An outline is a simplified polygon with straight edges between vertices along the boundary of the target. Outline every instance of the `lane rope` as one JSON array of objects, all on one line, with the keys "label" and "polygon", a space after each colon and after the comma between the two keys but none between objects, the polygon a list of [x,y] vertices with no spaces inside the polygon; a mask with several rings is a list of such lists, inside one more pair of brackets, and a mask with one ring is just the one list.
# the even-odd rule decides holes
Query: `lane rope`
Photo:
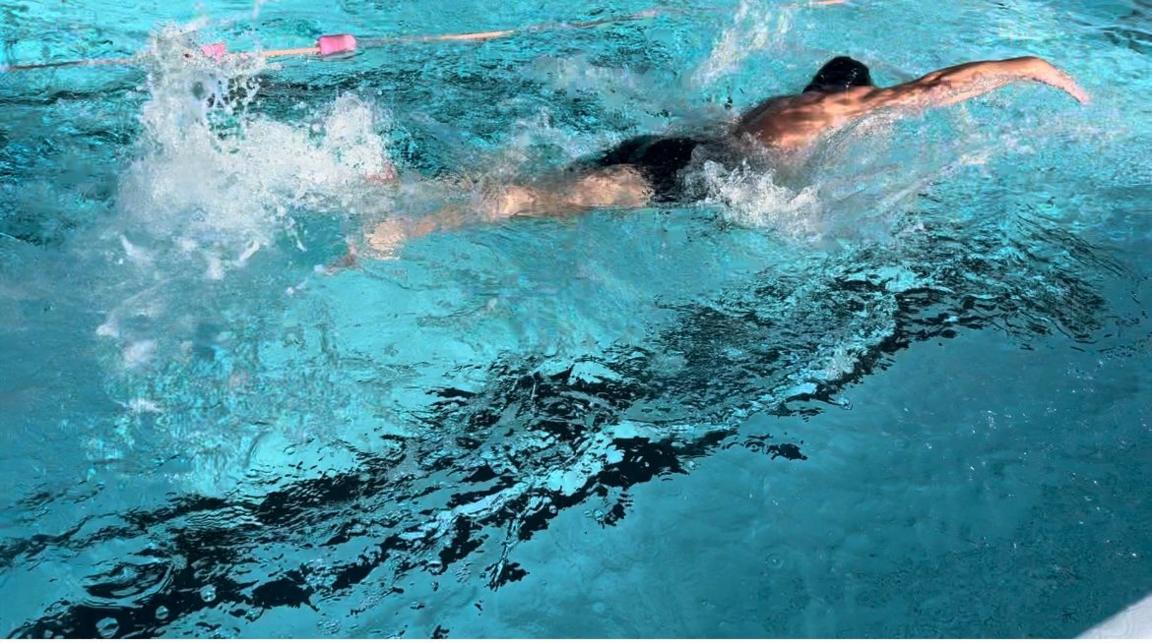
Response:
[{"label": "lane rope", "polygon": [[[357,37],[351,34],[329,34],[320,36],[313,47],[305,47],[237,52],[230,52],[225,42],[216,42],[203,45],[199,48],[201,54],[218,62],[228,56],[249,56],[265,58],[312,57],[326,58],[350,56],[361,50],[400,44],[443,42],[481,42],[514,36],[519,34],[568,29],[587,29],[607,25],[650,19],[662,14],[677,12],[673,9],[659,9],[655,8],[620,17],[578,22],[540,23],[512,29],[478,32],[446,34],[381,37]],[[30,71],[76,67],[115,66],[131,66],[139,62],[136,56],[100,58],[0,66],[0,72]]]}]

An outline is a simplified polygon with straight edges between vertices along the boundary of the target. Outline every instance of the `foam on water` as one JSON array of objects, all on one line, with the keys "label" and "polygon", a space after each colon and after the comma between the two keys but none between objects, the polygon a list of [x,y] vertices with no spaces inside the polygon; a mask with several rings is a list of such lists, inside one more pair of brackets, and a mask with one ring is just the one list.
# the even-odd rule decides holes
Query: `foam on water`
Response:
[{"label": "foam on water", "polygon": [[668,128],[670,121],[677,126],[695,127],[707,122],[715,122],[731,116],[719,106],[712,103],[701,105],[696,94],[704,86],[691,79],[682,79],[660,69],[638,70],[633,68],[599,65],[583,54],[558,59],[548,58],[542,59],[532,66],[528,73],[547,81],[549,85],[573,95],[595,96],[597,101],[609,109],[621,113],[632,113],[637,129],[643,131],[660,131]]},{"label": "foam on water", "polygon": [[824,207],[817,194],[817,188],[810,186],[795,190],[778,185],[774,174],[743,164],[730,169],[710,160],[702,167],[701,178],[708,187],[711,201],[720,205],[725,220],[743,226],[769,229],[796,240],[817,240],[822,236]]},{"label": "foam on water", "polygon": [[334,211],[350,207],[354,188],[364,186],[364,176],[385,171],[390,164],[381,132],[387,117],[370,104],[350,94],[342,95],[310,123],[283,123],[247,112],[260,87],[255,76],[266,67],[260,58],[233,57],[220,64],[183,58],[189,47],[175,45],[183,39],[166,33],[157,38],[151,54],[154,67],[149,76],[150,98],[142,108],[143,138],[139,146],[141,153],[121,181],[119,203],[133,224],[161,238],[174,238],[181,250],[201,253],[211,278],[221,278],[220,264],[239,263],[257,247],[267,246],[276,234],[291,226],[290,210],[304,208]]},{"label": "foam on water", "polygon": [[[258,75],[268,67],[263,59],[237,56],[215,63],[197,55],[192,39],[194,28],[171,28],[161,31],[141,58],[148,66],[148,97],[141,109],[142,134],[136,145],[137,156],[122,176],[117,195],[119,217],[101,233],[107,244],[92,247],[119,268],[119,280],[130,292],[113,287],[107,296],[120,296],[96,331],[99,336],[121,340],[124,367],[140,367],[157,355],[158,339],[147,334],[174,321],[163,317],[175,301],[213,281],[221,281],[279,239],[295,236],[297,247],[304,249],[294,231],[303,217],[356,214],[362,208],[387,209],[388,194],[372,193],[365,178],[392,168],[384,140],[390,119],[383,110],[352,94],[343,94],[302,122],[286,123],[249,111],[260,90]],[[125,324],[125,319],[155,319],[153,324]]]}]

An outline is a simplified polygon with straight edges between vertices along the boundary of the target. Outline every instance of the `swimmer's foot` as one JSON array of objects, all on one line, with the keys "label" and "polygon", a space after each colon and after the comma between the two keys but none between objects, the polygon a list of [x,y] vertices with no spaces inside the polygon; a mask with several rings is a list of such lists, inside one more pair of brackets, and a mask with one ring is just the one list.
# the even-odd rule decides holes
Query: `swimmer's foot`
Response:
[{"label": "swimmer's foot", "polygon": [[370,256],[380,259],[395,259],[400,248],[406,241],[427,235],[435,231],[457,229],[468,223],[459,209],[450,207],[431,215],[416,219],[395,218],[377,224],[365,237],[368,247]]},{"label": "swimmer's foot", "polygon": [[532,213],[539,205],[539,194],[532,188],[517,186],[506,186],[487,198],[482,209],[483,216],[491,221],[506,219],[518,215],[524,215]]},{"label": "swimmer's foot", "polygon": [[369,173],[364,175],[364,180],[369,183],[375,185],[393,185],[398,183],[398,174],[395,168],[392,164],[388,163],[385,167],[378,172]]}]

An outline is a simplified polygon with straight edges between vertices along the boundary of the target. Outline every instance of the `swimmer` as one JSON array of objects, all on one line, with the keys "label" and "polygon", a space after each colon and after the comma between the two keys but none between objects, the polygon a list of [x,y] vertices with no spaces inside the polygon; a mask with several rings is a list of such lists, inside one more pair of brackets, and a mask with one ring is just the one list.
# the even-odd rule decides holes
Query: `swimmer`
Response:
[{"label": "swimmer", "polygon": [[943,107],[967,101],[1015,82],[1037,82],[1062,90],[1084,105],[1090,97],[1069,75],[1041,58],[1031,56],[1004,60],[971,62],[935,71],[913,81],[887,88],[875,87],[867,65],[843,55],[826,63],[801,93],[771,98],[748,110],[718,138],[646,135],[628,140],[589,162],[575,164],[559,179],[534,185],[508,185],[485,198],[479,218],[450,209],[415,221],[395,219],[378,224],[367,236],[368,245],[377,253],[388,254],[409,238],[480,221],[497,221],[516,216],[558,216],[605,208],[639,208],[655,203],[687,202],[702,197],[685,176],[689,167],[706,159],[754,153],[757,148],[783,158],[810,147],[822,138],[875,113],[912,114],[931,107]]}]

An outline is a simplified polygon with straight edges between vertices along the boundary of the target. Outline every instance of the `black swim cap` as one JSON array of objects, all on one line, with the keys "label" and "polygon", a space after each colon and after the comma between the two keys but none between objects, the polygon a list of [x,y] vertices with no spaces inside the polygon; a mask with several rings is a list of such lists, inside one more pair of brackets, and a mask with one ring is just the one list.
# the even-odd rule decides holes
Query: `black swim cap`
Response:
[{"label": "black swim cap", "polygon": [[831,60],[820,69],[811,82],[803,92],[814,91],[832,92],[845,90],[853,87],[872,86],[873,84],[868,67],[862,63],[849,57],[839,56]]}]

